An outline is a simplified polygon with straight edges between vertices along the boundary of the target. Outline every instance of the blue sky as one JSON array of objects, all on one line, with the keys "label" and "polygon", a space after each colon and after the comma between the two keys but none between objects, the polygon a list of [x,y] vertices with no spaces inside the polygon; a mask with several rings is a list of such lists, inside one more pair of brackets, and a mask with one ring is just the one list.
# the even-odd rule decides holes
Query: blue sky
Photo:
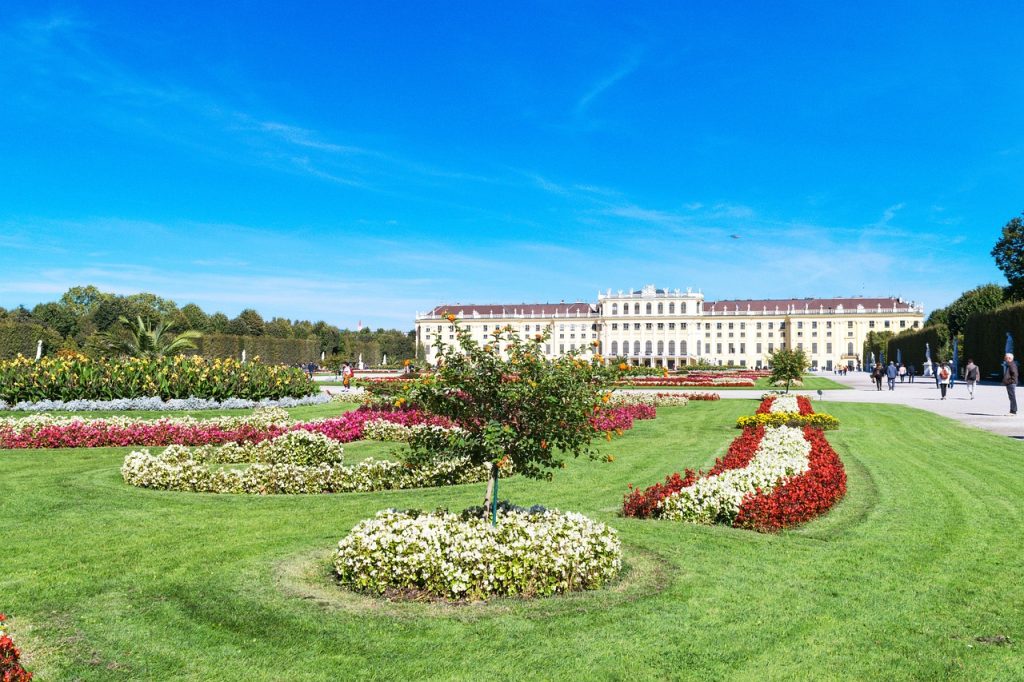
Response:
[{"label": "blue sky", "polygon": [[0,15],[0,306],[53,300],[70,285],[92,283],[119,294],[145,290],[233,315],[246,306],[274,315],[410,328],[414,313],[441,303],[593,300],[598,290],[656,285],[701,288],[709,299],[894,294],[935,308],[976,284],[1003,280],[988,254],[1002,225],[1024,209],[1024,53],[1019,49],[1020,3],[773,3],[324,3],[26,3],[5,3]]}]

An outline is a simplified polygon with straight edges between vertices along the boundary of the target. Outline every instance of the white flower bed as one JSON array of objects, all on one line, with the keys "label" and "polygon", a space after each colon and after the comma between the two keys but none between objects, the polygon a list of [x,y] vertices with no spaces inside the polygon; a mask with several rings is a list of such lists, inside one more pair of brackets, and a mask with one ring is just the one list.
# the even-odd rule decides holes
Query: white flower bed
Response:
[{"label": "white flower bed", "polygon": [[465,433],[464,429],[456,426],[448,428],[436,425],[419,424],[410,426],[381,419],[366,421],[363,428],[363,437],[367,439],[389,442],[410,442],[417,438],[445,435],[452,433]]},{"label": "white flower bed", "polygon": [[708,524],[721,522],[732,523],[744,498],[758,489],[768,491],[792,477],[806,472],[809,468],[810,443],[805,439],[802,429],[783,426],[775,428],[767,428],[754,456],[746,467],[739,469],[729,469],[717,475],[698,479],[692,486],[686,487],[664,499],[660,504],[663,510],[662,518]]},{"label": "white flower bed", "polygon": [[683,394],[677,393],[628,393],[616,392],[611,394],[607,406],[612,407],[621,407],[637,405],[648,405],[653,407],[668,406],[686,406],[690,400]]},{"label": "white flower bed", "polygon": [[275,407],[286,408],[330,402],[330,396],[322,393],[300,398],[285,397],[277,400],[267,399],[256,401],[239,398],[230,398],[223,401],[199,398],[173,399],[165,401],[159,397],[105,400],[74,400],[70,401],[48,400],[33,402],[24,401],[11,405],[0,399],[0,411],[23,411],[38,412],[61,411],[190,411],[232,409],[248,409],[264,407]]},{"label": "white flower bed", "polygon": [[14,428],[20,432],[28,429],[35,432],[48,427],[66,428],[70,426],[98,427],[109,426],[125,428],[141,425],[151,425],[170,424],[186,428],[199,427],[213,427],[229,430],[249,426],[261,429],[267,429],[274,426],[284,428],[294,423],[290,416],[282,407],[259,407],[249,415],[233,416],[220,416],[201,419],[189,415],[178,417],[161,417],[157,419],[143,419],[134,417],[118,416],[99,418],[86,418],[78,416],[58,416],[45,413],[33,414],[23,417],[0,417],[0,428],[9,427]]},{"label": "white flower bed", "polygon": [[[369,458],[351,466],[343,464],[343,447],[336,441],[318,433],[296,431],[255,444],[230,444],[192,448],[174,445],[155,456],[146,449],[129,453],[125,459],[121,471],[124,482],[138,487],[193,492],[266,494],[315,494],[440,486],[482,481],[488,476],[485,467],[471,467],[466,458],[441,459],[412,467],[400,462]],[[210,468],[215,464],[250,464],[244,468]]]},{"label": "white flower bed", "polygon": [[497,526],[482,518],[463,519],[452,513],[413,514],[389,510],[361,522],[340,543],[334,566],[341,581],[359,591],[381,594],[391,590],[415,593],[424,592],[450,599],[473,599],[512,595],[534,596],[597,588],[615,577],[621,569],[621,545],[615,530],[577,513],[552,510],[534,514],[515,511],[499,513]]},{"label": "white flower bed", "polygon": [[792,394],[785,394],[777,396],[770,406],[770,413],[799,413],[799,406],[796,395]]}]

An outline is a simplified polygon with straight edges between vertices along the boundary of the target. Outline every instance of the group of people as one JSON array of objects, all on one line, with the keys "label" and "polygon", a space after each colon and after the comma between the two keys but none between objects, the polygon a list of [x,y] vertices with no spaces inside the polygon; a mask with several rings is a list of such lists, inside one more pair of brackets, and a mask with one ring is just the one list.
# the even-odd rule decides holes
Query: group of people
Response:
[{"label": "group of people", "polygon": [[[913,383],[915,372],[914,365],[907,366],[890,361],[887,367],[878,362],[871,370],[871,377],[876,386],[876,390],[881,391],[883,378],[887,380],[888,390],[894,391],[897,377],[902,384],[908,376]],[[1019,373],[1012,353],[1007,353],[1004,359],[1002,381],[1007,390],[1010,407],[1009,415],[1017,415],[1017,404],[1014,390],[1019,380]],[[931,369],[942,400],[946,400],[948,390],[955,385],[957,377],[956,369],[952,367],[949,362],[931,362]],[[969,358],[963,372],[963,380],[966,385],[970,400],[974,399],[976,386],[980,379],[980,368]]]}]

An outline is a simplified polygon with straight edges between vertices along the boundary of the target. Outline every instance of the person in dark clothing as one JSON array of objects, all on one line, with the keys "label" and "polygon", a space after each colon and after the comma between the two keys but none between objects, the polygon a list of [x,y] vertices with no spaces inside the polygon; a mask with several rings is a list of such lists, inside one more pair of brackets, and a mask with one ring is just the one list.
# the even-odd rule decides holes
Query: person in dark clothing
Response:
[{"label": "person in dark clothing", "polygon": [[881,365],[876,363],[873,368],[871,376],[876,385],[876,390],[881,391],[882,389],[882,380],[885,375],[885,371]]},{"label": "person in dark clothing", "polygon": [[909,379],[910,383],[914,383],[914,379],[916,372],[916,366],[913,364],[911,364],[908,369]]},{"label": "person in dark clothing", "polygon": [[898,372],[898,370],[894,362],[891,361],[886,369],[886,375],[888,386],[888,390],[892,391],[894,390],[895,382]]},{"label": "person in dark clothing", "polygon": [[936,375],[941,393],[941,400],[946,400],[947,389],[951,381],[952,373],[948,363],[943,363],[937,371]]},{"label": "person in dark clothing", "polygon": [[1018,370],[1012,353],[1007,353],[1004,359],[1002,383],[1006,388],[1010,404],[1010,409],[1009,416],[1015,416],[1017,413],[1017,403],[1015,395],[1015,389],[1019,379]]},{"label": "person in dark clothing", "polygon": [[973,359],[968,359],[968,364],[966,365],[964,378],[967,386],[970,397],[973,401],[976,384],[980,378],[980,368],[974,363]]}]

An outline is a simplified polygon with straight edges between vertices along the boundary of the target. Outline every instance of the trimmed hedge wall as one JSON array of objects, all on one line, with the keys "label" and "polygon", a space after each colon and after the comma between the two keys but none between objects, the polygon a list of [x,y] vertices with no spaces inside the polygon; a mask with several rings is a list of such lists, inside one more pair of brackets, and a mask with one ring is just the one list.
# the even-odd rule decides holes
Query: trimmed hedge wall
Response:
[{"label": "trimmed hedge wall", "polygon": [[[1024,303],[1014,303],[1000,307],[994,311],[976,314],[970,317],[964,331],[964,346],[981,370],[981,377],[987,377],[994,373],[1000,372],[1005,349],[1006,333],[1010,332],[1013,336],[1015,344],[1015,360],[1019,362],[1024,354]],[[967,355],[961,354],[966,361]]]},{"label": "trimmed hedge wall", "polygon": [[[951,361],[952,351],[951,341],[948,327],[941,323],[917,329],[907,330],[889,339],[886,354],[886,361],[891,360],[895,361],[898,348],[902,354],[902,363],[908,366],[914,365],[918,373],[923,372],[925,361],[925,345],[930,343],[931,353],[931,359],[936,362],[942,360]],[[965,361],[966,357],[960,353],[961,362]]]},{"label": "trimmed hedge wall", "polygon": [[37,324],[31,323],[0,322],[0,359],[11,359],[20,354],[29,358],[35,358],[38,340],[43,339],[43,355],[55,353],[60,347],[62,340],[59,334],[54,331]]},{"label": "trimmed hedge wall", "polygon": [[258,356],[264,364],[284,364],[289,365],[297,363],[318,362],[320,358],[319,340],[288,339],[264,336],[257,337],[210,333],[205,335],[195,341],[198,350],[186,352],[193,355],[201,355],[208,358],[240,358],[242,350],[246,350],[248,360]]}]

